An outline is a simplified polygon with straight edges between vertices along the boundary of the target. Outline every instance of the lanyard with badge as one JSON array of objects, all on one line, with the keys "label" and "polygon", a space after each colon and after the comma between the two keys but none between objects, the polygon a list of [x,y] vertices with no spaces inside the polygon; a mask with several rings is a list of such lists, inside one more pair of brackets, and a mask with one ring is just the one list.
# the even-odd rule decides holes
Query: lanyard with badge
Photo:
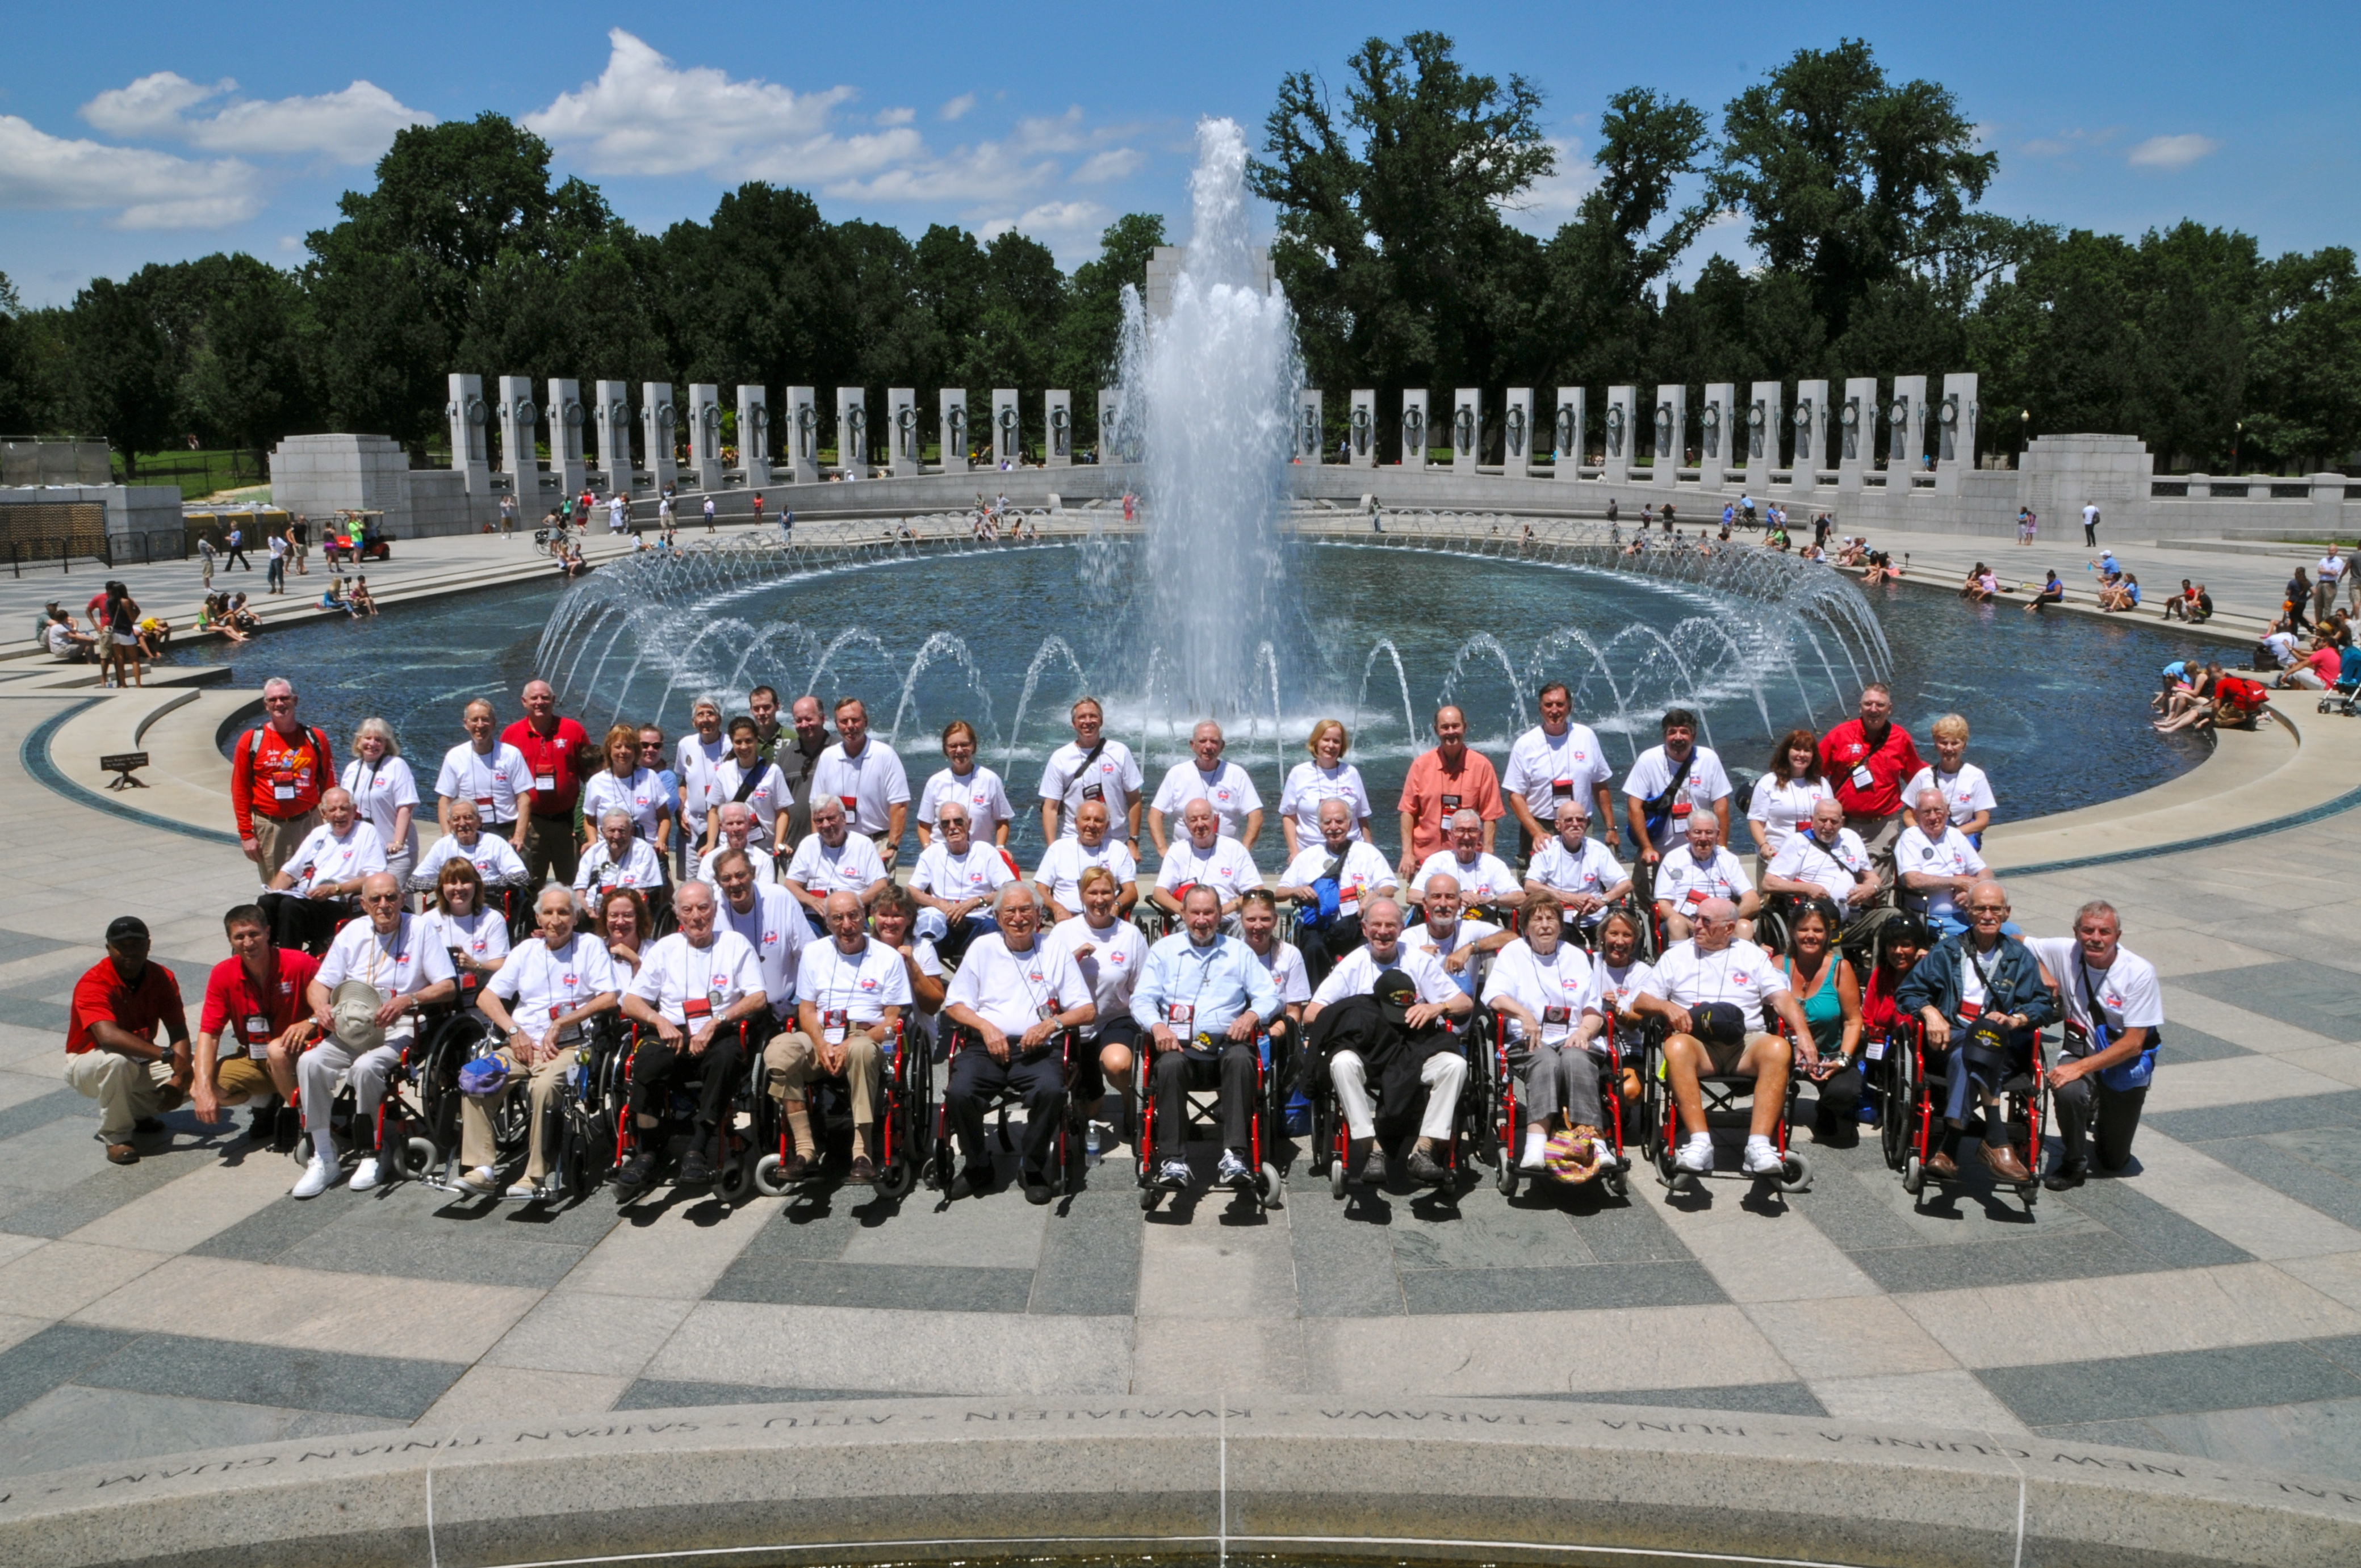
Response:
[{"label": "lanyard with badge", "polygon": [[[684,1021],[691,1024],[712,1017],[721,1007],[724,986],[721,978],[715,973],[714,956],[709,948],[704,953],[706,973],[702,984],[685,990],[682,1006]],[[692,952],[697,950],[689,946],[685,950]],[[687,968],[684,962],[684,979]]]},{"label": "lanyard with badge", "polygon": [[[547,1003],[548,1019],[553,1026],[578,1000],[580,976],[572,969],[572,961],[579,948],[581,938],[577,933],[569,938],[564,953],[552,949],[544,942],[544,960],[551,973],[549,983],[553,992],[562,992],[562,995]],[[577,1044],[582,1037],[582,1023],[577,1021],[564,1025],[557,1032],[560,1044]]]},{"label": "lanyard with badge", "polygon": [[[1537,976],[1545,975],[1548,981],[1555,986],[1559,1002],[1544,1004],[1541,1011],[1542,1042],[1545,1044],[1560,1044],[1570,1035],[1573,1013],[1570,1004],[1564,1001],[1566,986],[1562,969],[1566,946],[1562,942],[1554,949],[1545,970],[1540,954],[1532,954],[1532,963]],[[1543,995],[1549,994],[1548,986],[1543,986]]]},{"label": "lanyard with badge", "polygon": [[1167,1001],[1164,1005],[1165,1023],[1175,1034],[1183,1036],[1188,1049],[1209,1047],[1212,1041],[1210,1033],[1194,1031],[1194,1019],[1202,992],[1209,982],[1211,966],[1221,955],[1222,946],[1218,937],[1202,949],[1202,957],[1193,941],[1183,951],[1185,956],[1197,964],[1197,981],[1188,1002]]},{"label": "lanyard with badge", "polygon": [[865,942],[861,957],[848,967],[840,948],[829,941],[835,971],[841,972],[849,967],[851,976],[843,999],[845,1005],[832,1006],[828,1005],[830,986],[823,982],[819,1008],[824,1041],[830,1044],[841,1043],[847,1036],[851,1027],[850,1003],[861,989],[861,977],[873,948]]}]

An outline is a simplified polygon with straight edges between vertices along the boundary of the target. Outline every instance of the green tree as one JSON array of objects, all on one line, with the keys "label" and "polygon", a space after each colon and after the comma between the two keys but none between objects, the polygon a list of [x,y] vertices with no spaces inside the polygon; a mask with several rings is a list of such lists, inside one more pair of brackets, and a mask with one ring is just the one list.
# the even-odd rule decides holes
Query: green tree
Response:
[{"label": "green tree", "polygon": [[2291,253],[2267,265],[2262,274],[2260,319],[2249,362],[2247,432],[2265,449],[2312,466],[2335,466],[2361,445],[2361,280],[2351,248],[2332,246],[2308,255]]},{"label": "green tree", "polygon": [[213,444],[250,449],[261,457],[280,438],[309,424],[314,411],[305,373],[299,325],[304,302],[296,278],[249,256],[236,254],[204,258],[186,269],[191,308],[180,348],[180,399],[195,433]]},{"label": "green tree", "polygon": [[152,267],[146,276],[120,284],[98,278],[76,296],[69,319],[68,338],[75,360],[71,408],[73,420],[83,433],[102,435],[122,457],[126,480],[137,482],[138,453],[160,450],[179,433],[178,389],[171,343],[159,318]]}]

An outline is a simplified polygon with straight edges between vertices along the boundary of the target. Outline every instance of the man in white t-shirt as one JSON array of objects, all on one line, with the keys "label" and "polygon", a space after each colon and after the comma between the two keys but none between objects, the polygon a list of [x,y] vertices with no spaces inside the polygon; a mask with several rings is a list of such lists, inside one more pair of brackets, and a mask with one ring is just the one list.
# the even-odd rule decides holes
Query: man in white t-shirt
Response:
[{"label": "man in white t-shirt", "polygon": [[1045,1205],[1055,1197],[1049,1167],[1066,1113],[1065,1065],[1059,1036],[1091,1023],[1096,1015],[1092,990],[1064,948],[1041,941],[1030,891],[1014,883],[1001,891],[996,907],[997,931],[975,941],[948,990],[943,1017],[968,1038],[952,1056],[944,1099],[965,1163],[948,1193],[952,1200],[987,1190],[993,1176],[985,1127],[986,1106],[1004,1092],[1015,1092],[1024,1105],[1026,1126],[1019,1172],[1029,1202]]},{"label": "man in white t-shirt", "polygon": [[2278,669],[2286,670],[2293,667],[2297,657],[2297,639],[2293,631],[2276,626],[2259,640],[2261,647]]},{"label": "man in white t-shirt", "polygon": [[1665,1020],[1672,1031],[1663,1047],[1666,1075],[1686,1136],[1675,1160],[1679,1170],[1699,1175],[1713,1170],[1715,1153],[1705,1117],[1699,1079],[1702,1072],[1753,1077],[1752,1103],[1742,1168],[1749,1176],[1777,1175],[1784,1166],[1772,1138],[1783,1110],[1791,1051],[1789,1044],[1763,1027],[1772,1014],[1784,1021],[1808,1067],[1817,1059],[1807,1021],[1776,963],[1752,941],[1740,938],[1738,907],[1726,897],[1712,897],[1696,910],[1692,937],[1667,948],[1655,964],[1656,992],[1634,999],[1634,1011]]},{"label": "man in white t-shirt", "polygon": [[[1417,1032],[1467,1017],[1473,1012],[1474,998],[1457,985],[1433,953],[1414,948],[1401,939],[1402,909],[1392,898],[1378,897],[1365,905],[1362,919],[1368,942],[1339,962],[1316,990],[1304,1015],[1307,1030],[1326,1008],[1351,996],[1376,995],[1389,1019]],[[1437,1186],[1450,1179],[1449,1169],[1433,1155],[1437,1142],[1448,1145],[1467,1069],[1466,1058],[1455,1047],[1435,1051],[1420,1063],[1420,1079],[1427,1092],[1417,1142],[1407,1166],[1412,1179]],[[1387,1176],[1386,1151],[1376,1138],[1375,1106],[1368,1093],[1367,1063],[1356,1050],[1338,1050],[1329,1059],[1330,1079],[1345,1118],[1349,1138],[1367,1148],[1358,1175],[1363,1183],[1381,1184]],[[1378,981],[1389,971],[1398,971],[1411,982],[1409,997],[1378,995]]]},{"label": "man in white t-shirt", "polygon": [[1695,814],[1710,814],[1718,822],[1721,840],[1729,836],[1731,785],[1717,752],[1696,742],[1697,721],[1695,713],[1684,708],[1668,708],[1661,723],[1662,743],[1640,753],[1623,784],[1628,824],[1642,859],[1653,861],[1675,848]]},{"label": "man in white t-shirt", "polygon": [[860,698],[840,697],[832,713],[840,740],[823,750],[814,768],[811,795],[815,808],[822,796],[835,797],[842,806],[853,830],[871,839],[889,871],[895,862],[907,816],[911,793],[902,761],[889,745],[868,735],[866,709]]},{"label": "man in white t-shirt", "polygon": [[[943,959],[956,967],[972,939],[994,929],[991,907],[999,888],[1018,881],[1004,852],[994,845],[976,842],[972,834],[969,808],[962,799],[947,798],[939,805],[936,825],[940,831],[918,857],[908,885],[917,904],[935,916],[932,922],[922,922],[921,934],[936,936]],[[925,929],[935,923],[944,927],[939,933]]]},{"label": "man in white t-shirt", "polygon": [[501,1194],[510,1200],[529,1201],[546,1197],[543,1185],[551,1168],[546,1143],[551,1103],[577,1057],[586,1023],[618,1007],[620,984],[607,949],[597,935],[577,930],[575,904],[564,887],[545,887],[536,905],[537,934],[518,946],[479,994],[478,1005],[504,1044],[499,1054],[512,1075],[499,1094],[461,1096],[463,1187],[486,1195],[499,1190],[493,1119],[501,1102],[520,1086],[527,1088],[530,1126],[527,1160],[522,1177]]},{"label": "man in white t-shirt", "polygon": [[826,895],[842,890],[858,895],[865,907],[873,905],[890,882],[888,872],[873,840],[851,831],[844,808],[836,797],[815,791],[812,808],[813,833],[797,847],[783,877],[782,885],[807,909],[815,921],[824,921]]},{"label": "man in white t-shirt", "polygon": [[[1297,945],[1306,964],[1309,984],[1318,985],[1335,960],[1362,944],[1360,912],[1367,900],[1378,895],[1393,896],[1397,892],[1396,874],[1381,850],[1355,834],[1351,806],[1344,798],[1323,800],[1318,814],[1322,842],[1305,846],[1281,872],[1276,896],[1295,902],[1299,912]],[[1335,908],[1323,914],[1323,891],[1317,884],[1324,878],[1333,878],[1335,885]]]},{"label": "man in white t-shirt", "polygon": [[1687,817],[1684,842],[1664,853],[1657,867],[1653,888],[1655,909],[1664,921],[1669,943],[1688,939],[1696,910],[1711,898],[1728,899],[1737,908],[1741,921],[1740,935],[1751,938],[1752,916],[1760,909],[1760,897],[1738,857],[1721,843],[1722,827],[1717,817],[1699,811]]},{"label": "man in white t-shirt", "polygon": [[470,740],[446,751],[436,782],[438,820],[449,831],[452,803],[464,798],[475,804],[483,829],[508,838],[521,851],[526,839],[535,780],[530,765],[519,748],[497,739],[495,711],[490,701],[479,698],[466,705],[462,720]]},{"label": "man in white t-shirt", "polygon": [[588,851],[579,857],[574,886],[588,904],[612,887],[626,886],[646,891],[662,888],[665,880],[660,858],[649,841],[633,834],[633,817],[619,807],[606,811],[598,819],[598,837]]},{"label": "man in white t-shirt", "polygon": [[1097,802],[1108,809],[1110,837],[1133,844],[1138,838],[1143,776],[1135,756],[1123,742],[1104,737],[1104,709],[1098,699],[1085,696],[1074,703],[1069,715],[1075,739],[1053,751],[1046,765],[1038,791],[1045,843],[1075,836],[1078,809],[1087,802]]},{"label": "man in white t-shirt", "polygon": [[1843,808],[1831,795],[1816,800],[1808,828],[1790,836],[1765,869],[1763,884],[1764,894],[1787,894],[1807,899],[1826,897],[1850,916],[1866,908],[1878,898],[1881,889],[1872,861],[1858,833],[1845,826]]},{"label": "man in white t-shirt", "polygon": [[1038,893],[1047,901],[1052,921],[1062,922],[1077,917],[1082,912],[1080,884],[1083,872],[1094,867],[1104,867],[1118,884],[1116,913],[1127,919],[1137,900],[1137,862],[1128,843],[1110,832],[1110,812],[1103,800],[1084,800],[1072,813],[1071,832],[1049,841],[1033,878]]},{"label": "man in white t-shirt", "polygon": [[1612,774],[1597,735],[1589,727],[1571,721],[1571,692],[1565,683],[1554,682],[1543,686],[1538,697],[1542,722],[1514,741],[1499,785],[1524,834],[1523,851],[1527,859],[1550,839],[1557,808],[1569,802],[1597,808],[1612,849],[1616,836],[1609,788]]},{"label": "man in white t-shirt", "polygon": [[763,884],[756,879],[751,852],[723,850],[715,855],[716,875],[709,883],[717,894],[717,928],[736,932],[754,949],[772,1022],[784,1026],[793,1022],[797,996],[796,980],[801,950],[817,940],[799,905],[783,887]]},{"label": "man in white t-shirt", "polygon": [[698,859],[695,879],[713,883],[715,864],[722,853],[734,850],[747,854],[758,883],[769,885],[778,881],[775,857],[753,841],[758,824],[752,806],[735,801],[725,803],[715,808],[720,844]]},{"label": "man in white t-shirt", "polygon": [[[724,717],[718,699],[708,696],[696,700],[691,712],[692,731],[676,742],[675,770],[679,788],[683,823],[680,867],[685,872],[699,849],[706,844],[710,835],[707,816],[726,796],[718,791],[717,768],[731,751],[723,728]],[[710,880],[699,872],[698,880]]]},{"label": "man in white t-shirt", "polygon": [[675,1078],[692,1073],[702,1077],[692,1146],[680,1163],[680,1186],[706,1186],[716,1179],[721,1120],[743,1079],[744,1024],[768,1007],[755,950],[735,931],[717,928],[718,906],[714,889],[703,883],[688,882],[676,892],[674,904],[680,928],[647,948],[639,970],[621,995],[621,1012],[641,1029],[631,1064],[627,1113],[633,1134],[631,1154],[615,1178],[619,1200],[629,1202],[652,1183],[660,1149],[655,1134]]},{"label": "man in white t-shirt", "polygon": [[1455,878],[1447,872],[1438,872],[1425,882],[1419,904],[1422,917],[1406,927],[1402,939],[1404,947],[1433,954],[1462,990],[1475,995],[1478,977],[1475,961],[1477,955],[1498,951],[1514,938],[1514,933],[1481,917],[1463,917],[1464,900]]},{"label": "man in white t-shirt", "polygon": [[1896,841],[1895,866],[1903,889],[1902,907],[1920,909],[1941,936],[1955,935],[1968,929],[1961,905],[1968,892],[1986,871],[1986,864],[1964,835],[1948,825],[1949,804],[1940,787],[1927,785],[1912,800],[1913,820]]},{"label": "man in white t-shirt", "polygon": [[272,879],[259,904],[271,916],[276,946],[315,952],[332,937],[338,926],[357,912],[361,882],[369,873],[388,870],[382,841],[374,826],[360,819],[353,795],[343,787],[331,787],[320,798],[322,824],[312,830]]},{"label": "man in white t-shirt", "polygon": [[1245,768],[1222,760],[1226,742],[1219,724],[1206,719],[1194,726],[1191,741],[1191,758],[1171,767],[1161,783],[1148,814],[1149,834],[1160,855],[1169,852],[1169,819],[1194,800],[1207,800],[1217,817],[1221,834],[1252,849],[1263,822],[1263,803]]},{"label": "man in white t-shirt", "polygon": [[2099,1167],[2112,1175],[2125,1167],[2153,1070],[2164,1017],[2158,976],[2152,964],[2121,947],[2120,917],[2112,905],[2094,899],[2077,910],[2072,938],[2027,938],[2024,942],[2057,981],[2065,1013],[2064,1039],[2057,1063],[2048,1073],[2063,1145],[2060,1157],[2043,1181],[2053,1191],[2079,1186],[2087,1175],[2090,1146],[2094,1141]]},{"label": "man in white t-shirt", "polygon": [[1467,905],[1489,912],[1511,910],[1521,906],[1525,897],[1523,888],[1507,863],[1483,848],[1483,818],[1473,809],[1461,809],[1449,818],[1450,843],[1424,860],[1411,883],[1411,894],[1422,896],[1431,880],[1446,875],[1455,882],[1460,897]]},{"label": "man in white t-shirt", "polygon": [[1609,904],[1631,892],[1631,880],[1606,845],[1589,836],[1590,812],[1584,801],[1570,800],[1559,802],[1554,817],[1554,835],[1540,846],[1527,871],[1525,887],[1528,905],[1540,899],[1554,899],[1571,919],[1587,930],[1598,927]]},{"label": "man in white t-shirt", "polygon": [[[348,1074],[355,1096],[354,1134],[372,1144],[355,1168],[350,1184],[355,1190],[368,1190],[380,1183],[381,1168],[373,1138],[389,1077],[415,1034],[410,1009],[450,1001],[457,992],[448,948],[426,938],[423,923],[402,911],[397,879],[381,870],[365,876],[360,895],[367,918],[351,921],[335,936],[306,992],[311,1013],[323,1036],[297,1061],[297,1077],[305,1125],[313,1142],[313,1158],[291,1192],[299,1199],[313,1198],[332,1186],[342,1167],[329,1123],[339,1077]],[[347,980],[373,988],[380,1002],[372,1013],[336,1007],[335,992]]]},{"label": "man in white t-shirt", "polygon": [[875,1122],[882,1091],[883,1048],[895,1038],[895,1025],[914,1002],[906,967],[899,952],[865,931],[865,909],[855,895],[840,891],[826,900],[829,938],[804,946],[796,972],[796,1027],[770,1041],[763,1056],[768,1091],[783,1106],[794,1149],[781,1176],[796,1181],[817,1171],[821,1154],[809,1117],[805,1091],[812,1077],[841,1079],[846,1086],[856,1138],[849,1180],[861,1186],[873,1183],[876,1173]]},{"label": "man in white t-shirt", "polygon": [[1239,897],[1249,888],[1262,885],[1262,877],[1246,848],[1236,839],[1220,834],[1213,806],[1202,798],[1190,801],[1181,812],[1186,838],[1173,842],[1165,856],[1150,899],[1169,913],[1179,916],[1185,889],[1192,885],[1210,885],[1221,894],[1224,917],[1235,916]]}]

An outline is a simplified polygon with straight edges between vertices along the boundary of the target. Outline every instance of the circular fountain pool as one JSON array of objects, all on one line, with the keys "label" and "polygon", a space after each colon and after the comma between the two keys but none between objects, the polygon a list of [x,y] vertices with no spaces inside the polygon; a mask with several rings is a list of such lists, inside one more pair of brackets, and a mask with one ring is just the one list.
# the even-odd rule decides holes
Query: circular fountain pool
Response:
[{"label": "circular fountain pool", "polygon": [[[1232,759],[1248,765],[1271,807],[1314,718],[1343,718],[1389,843],[1389,808],[1438,700],[1462,705],[1477,745],[1500,760],[1544,680],[1566,680],[1620,774],[1670,702],[1695,705],[1734,775],[1761,768],[1775,735],[1846,718],[1858,683],[1875,669],[1895,687],[1898,714],[1927,751],[1931,720],[1956,710],[1973,727],[1970,755],[1991,773],[2004,819],[2022,819],[2113,799],[2160,783],[2202,759],[2204,742],[2150,731],[2147,701],[2159,664],[2204,647],[2151,628],[1961,605],[1950,593],[1910,584],[1862,593],[1831,572],[1822,576],[1850,608],[1807,616],[1741,592],[1611,569],[1328,543],[1296,549],[1286,625],[1257,666],[1255,700],[1224,715]],[[934,737],[951,718],[970,719],[1020,805],[1028,800],[1072,697],[1086,689],[1109,699],[1110,730],[1143,752],[1150,784],[1184,753],[1191,712],[1158,696],[1125,603],[1132,557],[1118,540],[704,577],[674,592],[609,572],[566,591],[554,582],[393,610],[370,622],[321,623],[277,633],[236,659],[241,685],[290,671],[302,687],[305,716],[340,740],[368,713],[391,719],[410,750],[432,758],[458,737],[457,709],[474,695],[513,692],[536,672],[558,681],[565,708],[595,729],[614,718],[653,718],[678,734],[693,696],[715,689],[738,704],[750,685],[862,695],[918,781],[940,763]],[[1019,849],[1035,847],[1029,820],[1015,830]]]}]

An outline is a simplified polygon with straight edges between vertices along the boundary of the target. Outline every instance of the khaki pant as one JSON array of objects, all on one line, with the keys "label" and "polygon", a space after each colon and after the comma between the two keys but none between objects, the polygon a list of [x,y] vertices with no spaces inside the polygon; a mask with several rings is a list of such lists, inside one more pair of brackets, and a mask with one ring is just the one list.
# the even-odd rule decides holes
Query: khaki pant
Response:
[{"label": "khaki pant", "polygon": [[163,1108],[164,1091],[172,1068],[169,1058],[153,1063],[139,1061],[116,1052],[95,1048],[68,1057],[66,1081],[78,1092],[99,1102],[101,1109],[99,1138],[108,1144],[128,1143],[137,1119],[157,1115]]},{"label": "khaki pant", "polygon": [[[763,1049],[766,1078],[773,1097],[790,1108],[795,1118],[800,1118],[806,1085],[819,1073],[815,1042],[798,1029],[775,1036]],[[851,1103],[851,1118],[856,1126],[874,1125],[876,1118],[874,1107],[881,1087],[881,1055],[877,1042],[857,1026],[846,1034],[844,1076]]]},{"label": "khaki pant", "polygon": [[530,1072],[528,1090],[530,1118],[529,1154],[524,1174],[527,1179],[539,1183],[549,1171],[544,1133],[550,1098],[561,1090],[566,1070],[577,1060],[575,1047],[563,1045],[555,1054],[537,1067],[528,1069],[523,1056],[511,1047],[503,1047],[498,1054],[508,1065],[511,1075],[508,1088],[498,1098],[461,1097],[462,1144],[461,1164],[468,1171],[493,1164],[498,1155],[490,1124],[495,1106],[514,1091],[522,1074]]},{"label": "khaki pant", "polygon": [[1857,832],[1870,856],[1882,891],[1892,891],[1896,882],[1894,853],[1900,834],[1912,819],[1905,810],[1888,817],[1847,816],[1844,826]]},{"label": "khaki pant", "polygon": [[258,850],[260,881],[267,885],[301,845],[307,835],[323,821],[316,808],[292,817],[274,819],[257,813],[250,818]]},{"label": "khaki pant", "polygon": [[217,1096],[225,1104],[236,1104],[256,1096],[267,1101],[277,1093],[276,1085],[269,1071],[267,1061],[242,1054],[217,1058],[214,1082]]}]

